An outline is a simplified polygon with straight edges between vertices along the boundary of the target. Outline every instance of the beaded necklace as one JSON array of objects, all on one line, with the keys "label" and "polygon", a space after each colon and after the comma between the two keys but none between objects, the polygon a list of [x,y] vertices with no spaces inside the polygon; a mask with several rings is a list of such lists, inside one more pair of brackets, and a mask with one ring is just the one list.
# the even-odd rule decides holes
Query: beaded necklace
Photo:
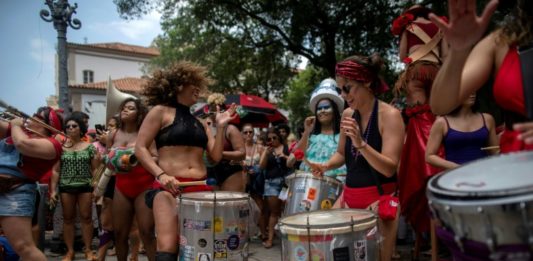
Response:
[{"label": "beaded necklace", "polygon": [[[363,141],[368,145],[368,138],[370,134],[373,127],[372,124],[377,116],[378,104],[378,100],[376,97],[375,100],[372,112],[368,121],[366,129],[364,133]],[[360,151],[355,149],[352,142],[351,150],[351,154],[355,157],[355,161],[357,161],[360,154]],[[355,117],[357,121],[359,124],[360,130],[361,128],[361,117],[359,111],[356,111],[356,113]]]}]

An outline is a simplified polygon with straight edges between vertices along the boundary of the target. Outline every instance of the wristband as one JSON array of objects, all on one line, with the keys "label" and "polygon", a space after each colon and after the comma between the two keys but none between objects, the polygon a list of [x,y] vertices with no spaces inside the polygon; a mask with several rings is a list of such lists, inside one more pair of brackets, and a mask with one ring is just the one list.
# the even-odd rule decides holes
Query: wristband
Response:
[{"label": "wristband", "polygon": [[156,179],[158,182],[161,176],[166,174],[166,172],[164,171],[162,172],[156,176]]}]

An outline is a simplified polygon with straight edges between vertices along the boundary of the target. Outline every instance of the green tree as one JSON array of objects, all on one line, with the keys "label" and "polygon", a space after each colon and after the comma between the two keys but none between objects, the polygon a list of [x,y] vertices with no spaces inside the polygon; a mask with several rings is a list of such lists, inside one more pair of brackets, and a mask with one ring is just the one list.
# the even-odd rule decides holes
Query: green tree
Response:
[{"label": "green tree", "polygon": [[312,115],[312,113],[309,107],[310,94],[319,83],[324,79],[328,77],[328,73],[324,70],[313,66],[307,66],[307,68],[301,72],[289,82],[288,90],[283,97],[283,102],[280,104],[282,108],[287,109],[291,111],[290,121],[291,125],[294,130],[298,127],[303,126],[303,123],[306,117]]}]

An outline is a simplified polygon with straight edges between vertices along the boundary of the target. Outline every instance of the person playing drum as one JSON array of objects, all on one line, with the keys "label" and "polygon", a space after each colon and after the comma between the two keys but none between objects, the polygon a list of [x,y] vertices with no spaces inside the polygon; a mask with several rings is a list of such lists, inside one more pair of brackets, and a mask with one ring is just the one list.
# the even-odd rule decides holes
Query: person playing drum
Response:
[{"label": "person playing drum", "polygon": [[[344,100],[340,97],[335,80],[329,78],[322,81],[316,89],[312,92],[309,106],[314,115],[307,118],[304,123],[304,133],[295,148],[305,151],[305,159],[310,162],[317,163],[325,163],[335,153],[339,141],[340,125],[340,114],[344,107]],[[336,169],[325,172],[324,175],[337,179],[344,183],[346,176],[346,166],[342,165],[341,167]],[[300,169],[304,171],[311,171],[310,167],[304,162],[300,165]]]},{"label": "person playing drum", "polygon": [[[342,113],[341,129],[338,147],[336,152],[325,164],[310,164],[316,173],[323,173],[328,170],[336,168],[346,163],[347,169],[346,183],[342,194],[335,204],[337,206],[362,209],[370,208],[375,210],[380,197],[377,186],[378,180],[385,194],[390,194],[396,192],[396,172],[400,159],[405,132],[405,130],[400,111],[388,104],[379,100],[375,95],[387,90],[385,83],[380,79],[379,74],[383,61],[378,55],[366,56],[350,56],[336,65],[336,81],[341,91],[342,98],[348,103],[349,107]],[[378,227],[384,237],[384,241],[381,247],[381,260],[390,260],[396,237],[397,217],[392,220],[384,220],[380,218]]]},{"label": "person playing drum", "polygon": [[[158,181],[156,189],[146,194],[146,204],[153,209],[157,239],[157,247],[156,260],[177,260],[179,227],[176,207],[177,203],[176,198],[180,191],[180,182],[195,180],[201,180],[206,178],[206,167],[204,161],[204,151],[215,163],[222,159],[223,143],[223,135],[214,136],[208,127],[191,114],[190,106],[196,103],[202,91],[212,82],[206,75],[206,69],[190,62],[182,61],[172,65],[167,69],[157,70],[148,81],[143,93],[149,105],[154,106],[148,113],[139,130],[135,151],[139,161]],[[224,113],[217,112],[215,118],[218,133],[224,133],[226,125],[236,117],[236,107],[233,103]],[[158,162],[153,158],[149,149],[154,140],[158,151]],[[193,191],[212,190],[208,186],[185,187],[184,191]]]},{"label": "person playing drum", "polygon": [[[16,118],[8,122],[0,122],[0,157],[2,161],[0,165],[0,208],[0,224],[10,244],[22,260],[30,260],[43,261],[47,260],[45,256],[36,246],[32,236],[32,217],[34,213],[37,190],[37,181],[58,161],[62,151],[62,146],[57,140],[51,137],[52,133],[31,119],[25,122],[20,118]],[[62,120],[55,110],[49,107],[40,107],[33,117],[59,130],[62,129]],[[25,128],[33,130],[32,133],[25,132]]]}]

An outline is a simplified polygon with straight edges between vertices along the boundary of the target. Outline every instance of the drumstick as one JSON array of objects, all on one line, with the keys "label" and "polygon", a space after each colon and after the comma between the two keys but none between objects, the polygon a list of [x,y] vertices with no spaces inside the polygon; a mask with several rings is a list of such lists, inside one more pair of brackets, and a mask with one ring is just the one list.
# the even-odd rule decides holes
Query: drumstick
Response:
[{"label": "drumstick", "polygon": [[204,185],[213,186],[217,184],[216,179],[213,178],[209,178],[209,179],[197,181],[193,181],[181,182],[179,184],[180,187],[193,186]]},{"label": "drumstick", "polygon": [[501,147],[497,145],[495,146],[482,147],[481,150],[489,150],[498,149]]}]

